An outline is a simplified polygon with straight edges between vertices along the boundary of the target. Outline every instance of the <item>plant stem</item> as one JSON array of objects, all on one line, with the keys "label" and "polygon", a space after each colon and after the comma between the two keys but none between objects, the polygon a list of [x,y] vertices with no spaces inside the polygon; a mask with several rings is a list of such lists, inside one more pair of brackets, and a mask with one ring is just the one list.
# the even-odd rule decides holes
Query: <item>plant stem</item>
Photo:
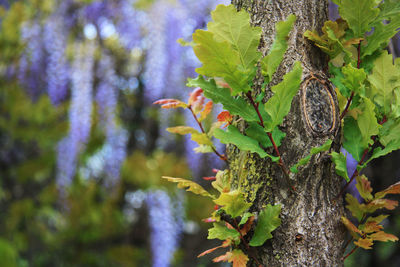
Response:
[{"label": "plant stem", "polygon": [[[193,116],[200,128],[202,133],[205,134],[206,134],[206,133],[203,127],[201,122],[198,119],[191,106],[188,107],[188,108],[191,112]],[[212,149],[215,154],[222,160],[226,161],[226,162],[228,161],[225,155],[221,154],[216,150],[214,146],[211,146]]]},{"label": "plant stem", "polygon": [[249,255],[256,263],[258,265],[262,267],[263,265],[260,263],[259,262],[255,256],[251,251],[251,249],[248,243],[244,238],[240,230],[240,228],[235,219],[233,219],[235,229],[239,232],[240,236],[240,238],[243,243],[246,247],[247,251]]},{"label": "plant stem", "polygon": [[[272,136],[272,132],[267,132],[267,134],[273,146],[274,150],[276,154],[279,158],[279,165],[284,173],[288,183],[293,191],[296,191],[295,187],[291,184],[290,178],[289,175],[290,171],[286,166],[283,161],[281,155],[277,146]],[[263,119],[259,110],[259,105],[255,103],[250,91],[246,93],[246,95],[250,101],[250,102],[254,108],[259,118],[259,125],[263,127],[264,129],[264,123]]]},{"label": "plant stem", "polygon": [[[345,115],[346,114],[354,96],[355,92],[353,90],[346,104],[345,108],[341,114],[340,116],[340,120],[342,120]],[[360,68],[361,60],[360,54],[361,50],[361,41],[360,41],[357,48],[357,69],[359,69]]]},{"label": "plant stem", "polygon": [[346,256],[342,258],[343,261],[346,260],[347,256],[348,257],[355,252],[358,248],[358,246],[355,246]]}]

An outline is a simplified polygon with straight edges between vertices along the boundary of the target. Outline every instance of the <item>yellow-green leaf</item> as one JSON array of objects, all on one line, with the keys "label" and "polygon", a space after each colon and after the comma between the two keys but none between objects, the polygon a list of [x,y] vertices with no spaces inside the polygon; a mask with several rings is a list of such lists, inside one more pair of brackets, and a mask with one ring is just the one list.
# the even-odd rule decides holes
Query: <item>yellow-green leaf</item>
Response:
[{"label": "yellow-green leaf", "polygon": [[199,195],[205,196],[214,199],[214,196],[207,192],[203,187],[196,183],[187,179],[170,177],[166,176],[162,176],[163,179],[166,179],[171,182],[177,183],[177,187],[180,188],[185,189]]},{"label": "yellow-green leaf", "polygon": [[200,134],[197,130],[191,127],[187,126],[177,126],[175,127],[171,127],[166,129],[168,132],[173,133],[184,135],[187,134]]},{"label": "yellow-green leaf", "polygon": [[241,66],[245,69],[252,69],[262,55],[258,50],[261,34],[261,27],[254,27],[250,25],[250,16],[243,8],[239,13],[233,5],[226,6],[224,5],[218,5],[216,9],[211,14],[213,21],[209,22],[207,26],[209,31],[213,33],[216,40],[220,42],[227,41],[239,54]]},{"label": "yellow-green leaf", "polygon": [[227,41],[219,42],[215,39],[212,32],[201,30],[197,30],[193,35],[193,39],[196,44],[193,49],[197,57],[202,63],[202,67],[196,69],[196,72],[202,75],[213,77],[222,77],[229,84],[232,89],[232,94],[235,95],[241,92],[247,92],[251,89],[248,83],[249,75],[245,70],[239,70],[238,66],[240,63],[239,53],[235,50],[232,47]]},{"label": "yellow-green leaf", "polygon": [[281,21],[275,24],[276,34],[275,39],[267,55],[261,60],[262,71],[268,84],[271,80],[273,75],[282,61],[288,46],[287,42],[288,36],[291,30],[296,19],[295,15],[292,14],[287,17],[286,21]]},{"label": "yellow-green leaf", "polygon": [[221,193],[221,194],[218,199],[215,199],[214,202],[222,207],[223,210],[232,217],[234,218],[238,216],[239,216],[250,208],[251,204],[246,202],[245,198],[243,193],[237,190],[225,193]]}]

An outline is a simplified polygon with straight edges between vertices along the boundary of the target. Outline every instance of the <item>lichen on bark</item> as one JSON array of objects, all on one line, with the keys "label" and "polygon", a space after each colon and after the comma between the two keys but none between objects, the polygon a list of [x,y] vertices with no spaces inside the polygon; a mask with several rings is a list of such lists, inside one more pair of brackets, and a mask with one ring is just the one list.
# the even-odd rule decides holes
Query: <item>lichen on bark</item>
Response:
[{"label": "lichen on bark", "polygon": [[[282,225],[272,233],[274,237],[261,247],[257,249],[258,260],[265,266],[343,266],[342,260],[345,231],[340,221],[340,217],[343,213],[343,203],[331,203],[340,190],[341,178],[336,175],[334,169],[327,152],[313,156],[308,164],[301,168],[298,174],[290,174],[290,181],[295,185],[296,191],[291,190],[280,167],[268,159],[260,159],[257,155],[248,153],[243,159],[243,153],[233,146],[228,146],[227,151],[236,187],[240,176],[242,181],[241,185],[249,199],[254,197],[254,204],[251,211],[258,211],[265,205],[269,203],[282,205],[281,217]],[[295,14],[297,18],[296,22],[288,40],[289,46],[283,61],[274,76],[270,85],[267,89],[266,100],[271,96],[270,86],[277,84],[290,69],[296,60],[301,61],[303,68],[303,78],[314,72],[320,72],[326,69],[326,57],[302,36],[306,30],[320,29],[327,18],[327,1],[313,0],[233,0],[232,3],[239,9],[244,9],[250,13],[253,24],[263,28],[262,40],[259,48],[265,56],[273,41],[276,22],[283,20],[290,14]],[[312,147],[320,146],[328,139],[334,139],[338,142],[337,130],[321,135],[313,135],[306,129],[307,125],[301,115],[300,92],[293,100],[291,110],[280,129],[287,135],[279,149],[286,165],[291,166],[307,155]],[[253,92],[258,92],[263,82],[262,78],[257,78],[254,83]],[[336,144],[332,149],[339,150]],[[242,129],[246,126],[241,124]],[[272,149],[269,153],[274,154]],[[249,264],[255,266],[254,262]]]}]

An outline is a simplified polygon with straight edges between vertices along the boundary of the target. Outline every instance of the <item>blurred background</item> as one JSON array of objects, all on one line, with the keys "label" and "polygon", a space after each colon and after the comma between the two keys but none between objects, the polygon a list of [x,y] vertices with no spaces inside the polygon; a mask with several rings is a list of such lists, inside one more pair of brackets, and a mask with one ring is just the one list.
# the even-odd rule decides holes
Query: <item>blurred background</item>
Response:
[{"label": "blurred background", "polygon": [[[192,32],[196,29],[205,27],[211,12],[218,3],[229,4],[226,0],[0,0],[0,266],[219,266],[210,261],[216,254],[197,259],[198,254],[215,245],[214,241],[206,239],[208,225],[200,221],[213,211],[212,202],[176,188],[175,184],[162,181],[161,175],[190,178],[206,187],[210,184],[202,176],[213,176],[212,168],[224,168],[215,156],[192,152],[196,145],[190,139],[168,133],[164,128],[184,124],[197,127],[191,115],[177,110],[161,110],[151,103],[161,98],[177,98],[186,102],[190,92],[185,86],[186,77],[195,77],[194,69],[199,65],[190,46],[181,46],[176,40],[190,41]],[[398,243],[376,244],[373,251],[358,251],[346,261],[346,266],[375,266],[380,263],[389,266],[400,266],[400,251]],[[400,173],[400,153],[393,153],[388,157],[377,161],[367,172],[376,190],[382,189],[398,180]],[[400,216],[398,212],[385,221],[387,231],[400,236]],[[387,48],[394,55],[400,56],[400,39],[398,35]],[[337,17],[337,12],[332,4],[330,11],[331,20]],[[215,106],[213,111],[216,116],[222,108]],[[216,144],[221,152],[223,146]]]}]

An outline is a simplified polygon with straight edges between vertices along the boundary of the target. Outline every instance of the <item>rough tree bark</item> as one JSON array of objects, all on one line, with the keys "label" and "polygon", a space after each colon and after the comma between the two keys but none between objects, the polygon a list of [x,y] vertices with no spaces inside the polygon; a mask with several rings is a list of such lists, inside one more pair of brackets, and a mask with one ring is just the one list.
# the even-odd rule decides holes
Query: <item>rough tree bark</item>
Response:
[{"label": "rough tree bark", "polygon": [[[257,259],[265,266],[343,266],[342,260],[345,231],[340,221],[343,210],[343,204],[340,200],[335,204],[333,200],[340,190],[342,180],[336,174],[327,152],[312,157],[311,161],[296,174],[290,173],[290,179],[297,191],[291,190],[280,167],[266,159],[261,159],[253,154],[244,154],[231,145],[228,149],[230,165],[235,177],[245,176],[246,184],[245,188],[249,198],[255,197],[253,210],[257,211],[267,203],[282,204],[282,225],[272,233],[274,237],[256,251]],[[238,9],[244,9],[251,14],[252,24],[262,27],[263,32],[260,50],[265,54],[272,43],[275,33],[275,23],[285,19],[290,14],[296,14],[297,20],[289,38],[289,47],[284,59],[273,79],[272,85],[278,83],[284,74],[289,71],[296,60],[301,61],[303,68],[303,79],[311,73],[322,73],[327,67],[326,57],[302,36],[305,30],[320,29],[327,18],[328,2],[323,0],[231,0]],[[318,88],[308,91],[303,95],[305,88],[301,88],[293,101],[291,109],[281,128],[287,135],[279,149],[286,165],[291,166],[308,154],[311,148],[322,145],[328,139],[338,139],[339,128],[338,110],[335,93]],[[255,81],[254,91],[259,90],[262,79]],[[250,266],[257,266],[253,261]],[[337,144],[333,149],[338,150]]]}]

